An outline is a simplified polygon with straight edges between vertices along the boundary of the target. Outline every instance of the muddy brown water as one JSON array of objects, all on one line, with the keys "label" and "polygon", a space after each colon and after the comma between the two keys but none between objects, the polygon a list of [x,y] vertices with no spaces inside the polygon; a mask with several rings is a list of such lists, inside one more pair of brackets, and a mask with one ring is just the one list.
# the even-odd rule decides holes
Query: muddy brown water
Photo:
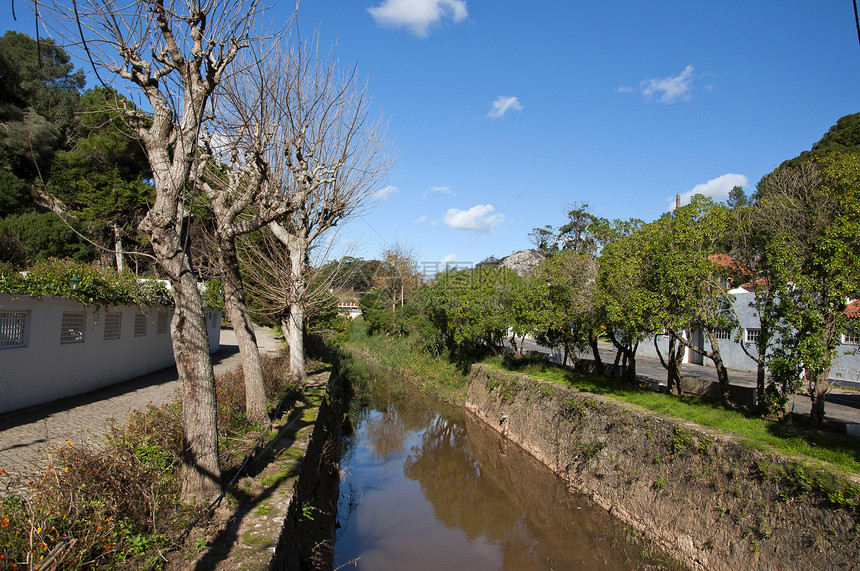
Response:
[{"label": "muddy brown water", "polygon": [[462,409],[444,406],[413,391],[404,391],[377,380],[371,394],[359,399],[363,405],[350,411],[354,432],[345,438],[342,461],[337,533],[334,548],[334,568],[376,570],[446,570],[643,569],[678,568],[647,545],[634,531],[619,524],[584,497],[568,491],[562,480],[518,447]]}]

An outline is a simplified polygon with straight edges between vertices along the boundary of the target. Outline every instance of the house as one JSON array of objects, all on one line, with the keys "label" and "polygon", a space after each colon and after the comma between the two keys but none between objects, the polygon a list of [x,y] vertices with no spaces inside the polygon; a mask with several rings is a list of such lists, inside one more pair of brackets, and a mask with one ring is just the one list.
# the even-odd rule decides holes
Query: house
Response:
[{"label": "house", "polygon": [[[722,361],[728,369],[752,372],[756,371],[757,363],[750,358],[741,346],[743,342],[751,353],[756,354],[755,342],[760,330],[760,321],[753,303],[755,296],[755,285],[750,283],[728,291],[735,299],[732,303],[738,322],[738,329],[716,331]],[[830,370],[830,378],[841,384],[860,386],[860,347],[857,342],[860,331],[860,300],[854,300],[846,307],[846,314],[855,325],[843,334]],[[637,355],[658,358],[652,336],[640,343]],[[713,366],[712,360],[688,349],[684,358],[685,363]],[[709,351],[712,347],[706,336],[699,330],[687,333],[694,343]],[[668,339],[657,339],[661,351],[665,358],[668,345]]]}]

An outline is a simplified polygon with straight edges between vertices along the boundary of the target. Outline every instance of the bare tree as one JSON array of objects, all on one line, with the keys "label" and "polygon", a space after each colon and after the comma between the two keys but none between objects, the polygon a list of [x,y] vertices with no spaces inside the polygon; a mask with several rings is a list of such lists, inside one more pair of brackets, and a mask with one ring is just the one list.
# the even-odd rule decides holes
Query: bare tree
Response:
[{"label": "bare tree", "polygon": [[341,68],[332,51],[326,58],[320,54],[318,44],[298,44],[289,53],[289,74],[275,84],[270,94],[273,102],[280,104],[278,110],[281,158],[277,173],[283,192],[303,197],[295,210],[267,226],[288,250],[292,280],[289,293],[290,307],[285,334],[290,348],[290,373],[301,380],[306,376],[303,338],[307,284],[305,272],[310,247],[325,233],[369,204],[393,162],[385,138],[385,126],[381,119],[370,119],[368,84],[358,81],[355,67]]},{"label": "bare tree", "polygon": [[[248,293],[253,296],[256,310],[277,320],[286,335],[289,327],[288,321],[294,301],[294,276],[292,270],[290,253],[267,227],[256,234],[242,236],[239,240],[238,249],[243,271],[246,277],[245,284]],[[304,265],[302,277],[306,285],[302,299],[298,300],[303,305],[305,320],[311,319],[323,311],[332,298],[332,291],[344,277],[342,261],[324,264],[324,260],[328,259],[333,243],[327,241],[325,245],[318,244],[311,247],[308,253],[308,263]]]},{"label": "bare tree", "polygon": [[213,98],[213,113],[205,125],[206,152],[199,156],[197,179],[207,198],[215,220],[215,240],[227,314],[232,324],[243,359],[247,415],[251,420],[263,422],[268,414],[261,360],[245,295],[236,248],[236,237],[258,230],[273,220],[290,212],[300,204],[305,195],[288,192],[270,178],[277,170],[270,169],[270,162],[279,163],[277,104],[268,97],[274,81],[289,73],[288,62],[276,49],[260,56],[252,49],[245,51],[235,65],[241,70],[224,78]]},{"label": "bare tree", "polygon": [[162,0],[136,0],[121,4],[111,0],[78,0],[69,3],[55,0],[42,6],[42,16],[55,24],[57,31],[91,62],[99,79],[106,69],[118,83],[131,89],[133,101],[142,95],[152,110],[148,112],[126,106],[120,109],[142,141],[152,172],[157,197],[139,227],[149,236],[159,266],[170,281],[175,307],[171,325],[173,348],[183,396],[183,456],[181,495],[185,501],[208,499],[220,491],[214,376],[211,363],[205,317],[200,294],[182,234],[191,197],[194,159],[198,149],[200,127],[209,99],[239,51],[249,44],[258,6],[254,0],[225,0],[172,2],[166,5]]},{"label": "bare tree", "polygon": [[381,255],[380,266],[374,277],[374,286],[388,293],[391,298],[393,313],[398,302],[403,306],[406,298],[421,282],[421,277],[417,269],[417,262],[414,249],[398,242],[396,242],[382,249]]}]

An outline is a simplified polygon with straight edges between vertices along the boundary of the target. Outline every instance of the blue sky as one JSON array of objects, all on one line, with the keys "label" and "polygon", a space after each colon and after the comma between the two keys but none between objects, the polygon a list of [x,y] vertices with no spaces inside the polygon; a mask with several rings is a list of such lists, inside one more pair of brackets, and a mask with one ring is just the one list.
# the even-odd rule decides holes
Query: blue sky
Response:
[{"label": "blue sky", "polygon": [[[400,155],[374,210],[342,227],[338,242],[359,257],[376,258],[385,245],[397,241],[413,248],[420,261],[470,263],[529,247],[526,235],[535,226],[562,224],[567,203],[587,202],[596,216],[653,220],[667,210],[677,192],[687,196],[695,190],[722,199],[736,183],[751,192],[759,179],[783,161],[811,147],[840,116],[860,111],[860,52],[852,3],[846,0],[725,2],[620,2],[429,0],[302,0],[297,21],[305,38],[319,28],[323,45],[335,43],[342,62],[358,62],[359,73],[370,79],[374,103],[389,119],[389,133]],[[280,2],[269,15],[277,21],[291,13],[293,2]]]},{"label": "blue sky", "polygon": [[860,53],[852,4],[846,1],[665,2],[599,2],[435,0],[322,0],[302,2],[298,20],[304,35],[319,26],[324,43],[338,41],[338,55],[345,60],[357,59],[360,71],[371,79],[374,101],[390,119],[390,131],[399,149],[399,164],[390,172],[389,190],[371,213],[347,226],[340,239],[357,241],[356,256],[375,257],[386,242],[399,241],[413,247],[421,261],[477,262],[491,255],[500,257],[529,246],[526,234],[535,226],[563,223],[566,203],[588,202],[595,214],[609,218],[653,220],[667,210],[677,193],[704,192],[722,200],[736,183],[752,191],[757,181],[781,162],[811,147],[840,116],[860,111]]}]

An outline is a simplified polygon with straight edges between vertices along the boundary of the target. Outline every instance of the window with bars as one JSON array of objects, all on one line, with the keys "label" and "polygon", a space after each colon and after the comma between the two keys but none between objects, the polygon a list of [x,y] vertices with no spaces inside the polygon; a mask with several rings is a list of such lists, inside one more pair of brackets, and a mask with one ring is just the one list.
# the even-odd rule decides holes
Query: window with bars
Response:
[{"label": "window with bars", "polygon": [[121,312],[106,312],[104,320],[105,327],[104,330],[104,340],[120,339],[121,333]]},{"label": "window with bars", "polygon": [[852,328],[847,330],[842,337],[842,343],[848,345],[860,345],[860,330]]},{"label": "window with bars", "polygon": [[732,330],[728,328],[719,328],[714,331],[714,336],[719,340],[730,340],[732,335]]},{"label": "window with bars", "polygon": [[63,344],[76,343],[82,343],[85,339],[85,312],[64,312],[62,313],[60,342]]},{"label": "window with bars", "polygon": [[26,335],[28,316],[28,311],[2,311],[0,314],[0,348],[26,347],[27,343]]},{"label": "window with bars", "polygon": [[147,317],[142,313],[135,313],[134,328],[134,336],[137,337],[146,336],[147,332]]},{"label": "window with bars", "polygon": [[168,329],[169,319],[168,311],[165,307],[165,309],[159,309],[157,313],[157,334],[162,334],[167,333]]},{"label": "window with bars", "polygon": [[750,343],[757,343],[759,339],[760,333],[760,329],[745,329],[745,342]]}]

